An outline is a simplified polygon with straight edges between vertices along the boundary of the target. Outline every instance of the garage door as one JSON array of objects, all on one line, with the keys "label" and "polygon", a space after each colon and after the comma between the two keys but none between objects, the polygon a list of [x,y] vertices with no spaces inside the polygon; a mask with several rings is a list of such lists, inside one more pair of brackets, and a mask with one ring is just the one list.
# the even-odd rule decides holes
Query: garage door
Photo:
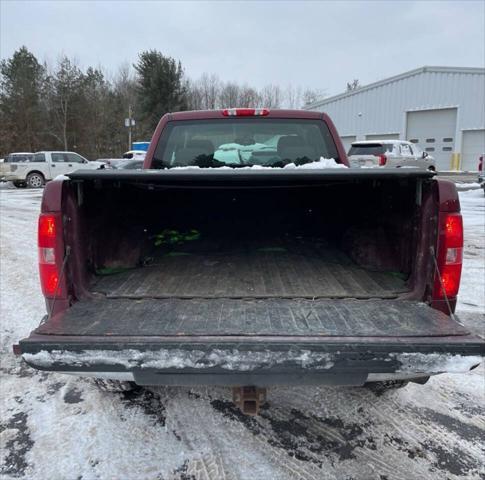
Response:
[{"label": "garage door", "polygon": [[478,160],[480,156],[485,154],[485,130],[473,130],[469,131],[463,131],[461,159],[461,170],[477,171],[478,167]]},{"label": "garage door", "polygon": [[369,134],[371,135],[366,135],[366,140],[395,140],[399,139],[399,134]]},{"label": "garage door", "polygon": [[451,159],[455,146],[456,123],[457,109],[448,109],[430,110],[415,112],[407,112],[407,118],[406,139],[419,145],[425,151],[435,158],[436,164],[438,170],[449,170],[451,166]]},{"label": "garage door", "polygon": [[346,153],[348,153],[352,143],[356,141],[356,136],[342,136],[340,137],[345,149]]}]

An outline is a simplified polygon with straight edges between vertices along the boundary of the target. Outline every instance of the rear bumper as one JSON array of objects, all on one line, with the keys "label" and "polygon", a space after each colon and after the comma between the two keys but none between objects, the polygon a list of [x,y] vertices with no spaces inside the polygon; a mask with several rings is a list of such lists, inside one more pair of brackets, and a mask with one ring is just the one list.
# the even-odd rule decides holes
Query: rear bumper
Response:
[{"label": "rear bumper", "polygon": [[231,337],[166,337],[146,338],[60,337],[34,334],[20,343],[20,350],[25,361],[36,369],[83,375],[131,379],[141,385],[252,385],[256,386],[325,384],[334,385],[360,385],[373,378],[415,378],[446,372],[464,373],[477,366],[485,353],[485,342],[478,337],[468,336],[414,338],[342,337],[325,338],[305,337]]}]

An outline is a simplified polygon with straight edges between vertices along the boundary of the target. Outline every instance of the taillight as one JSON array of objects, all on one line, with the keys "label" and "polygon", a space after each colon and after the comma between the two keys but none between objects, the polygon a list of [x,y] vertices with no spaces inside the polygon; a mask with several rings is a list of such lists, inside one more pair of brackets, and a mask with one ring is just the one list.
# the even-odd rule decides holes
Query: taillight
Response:
[{"label": "taillight", "polygon": [[56,224],[57,220],[56,215],[52,214],[42,214],[39,216],[38,233],[38,247],[55,247],[56,229]]},{"label": "taillight", "polygon": [[387,161],[387,157],[383,154],[379,155],[378,154],[379,162],[379,166],[383,166],[385,165]]},{"label": "taillight", "polygon": [[270,113],[269,109],[265,108],[231,108],[227,109],[222,109],[222,116],[266,116]]},{"label": "taillight", "polygon": [[479,158],[478,171],[483,171],[483,156],[480,156]]},{"label": "taillight", "polygon": [[437,259],[438,271],[435,275],[434,291],[433,298],[437,299],[450,298],[456,297],[458,293],[460,283],[463,257],[463,228],[462,217],[460,213],[440,213],[439,228]]},{"label": "taillight", "polygon": [[63,259],[62,256],[62,241],[60,237],[62,227],[60,214],[48,214],[44,213],[39,216],[38,231],[38,242],[39,264],[40,280],[43,293],[45,297],[54,297],[63,295],[63,288],[60,282],[60,272]]}]

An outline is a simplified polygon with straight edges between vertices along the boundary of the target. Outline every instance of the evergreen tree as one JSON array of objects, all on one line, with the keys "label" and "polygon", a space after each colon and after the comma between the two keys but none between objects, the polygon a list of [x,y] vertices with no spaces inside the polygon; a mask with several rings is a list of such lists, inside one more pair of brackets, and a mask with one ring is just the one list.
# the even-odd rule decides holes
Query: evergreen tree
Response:
[{"label": "evergreen tree", "polygon": [[42,125],[45,120],[43,113],[43,106],[41,101],[43,85],[45,77],[45,68],[39,63],[34,55],[25,47],[20,47],[10,59],[3,60],[0,64],[0,135],[2,139],[2,146],[0,154],[5,154],[11,151],[34,151],[40,148],[42,142],[41,133],[43,129]]},{"label": "evergreen tree", "polygon": [[147,133],[152,133],[162,115],[168,112],[184,110],[187,108],[186,92],[181,63],[170,57],[166,57],[156,50],[143,51],[139,56],[138,62],[134,66],[138,76],[138,101],[142,120]]}]

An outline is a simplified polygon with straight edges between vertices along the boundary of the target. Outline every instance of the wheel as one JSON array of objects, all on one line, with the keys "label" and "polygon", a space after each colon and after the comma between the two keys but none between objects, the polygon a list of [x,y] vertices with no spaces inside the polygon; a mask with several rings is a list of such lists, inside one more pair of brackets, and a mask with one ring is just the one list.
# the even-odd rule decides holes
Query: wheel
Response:
[{"label": "wheel", "polygon": [[381,395],[386,392],[399,389],[405,387],[409,382],[405,380],[389,380],[385,381],[367,382],[363,387],[372,391],[377,395]]},{"label": "wheel", "polygon": [[436,170],[434,166],[430,166],[429,165],[428,170],[433,172],[436,171]]},{"label": "wheel", "polygon": [[43,186],[45,182],[44,178],[42,174],[36,172],[32,172],[27,175],[26,182],[27,186],[31,188],[39,188]]},{"label": "wheel", "polygon": [[139,387],[133,382],[127,381],[113,380],[97,378],[92,378],[93,382],[100,390],[104,392],[115,393],[126,392],[134,390]]},{"label": "wheel", "polygon": [[13,185],[17,188],[24,188],[26,187],[26,183],[22,181],[12,181]]}]

